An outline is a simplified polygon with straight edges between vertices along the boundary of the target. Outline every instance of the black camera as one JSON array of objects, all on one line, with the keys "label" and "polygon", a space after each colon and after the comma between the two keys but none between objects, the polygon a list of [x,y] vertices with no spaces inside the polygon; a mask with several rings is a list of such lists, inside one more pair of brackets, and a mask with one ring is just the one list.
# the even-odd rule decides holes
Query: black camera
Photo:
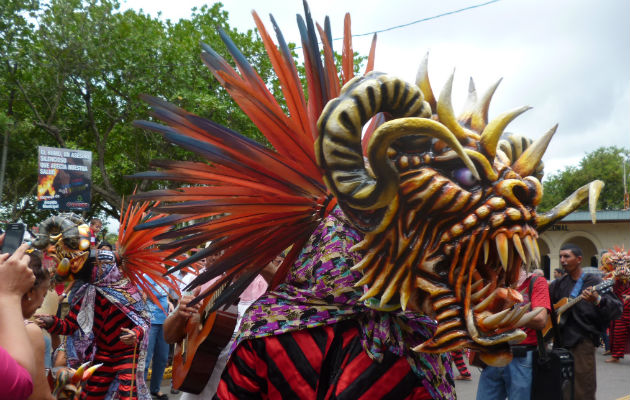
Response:
[{"label": "black camera", "polygon": [[2,254],[6,253],[13,254],[22,243],[26,229],[26,225],[22,223],[8,223],[5,227],[5,236],[1,252]]}]

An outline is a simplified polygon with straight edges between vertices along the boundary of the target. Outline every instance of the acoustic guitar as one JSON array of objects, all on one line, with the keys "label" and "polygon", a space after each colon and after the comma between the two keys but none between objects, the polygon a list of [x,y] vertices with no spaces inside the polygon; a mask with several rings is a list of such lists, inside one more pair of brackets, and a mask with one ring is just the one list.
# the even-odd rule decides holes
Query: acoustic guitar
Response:
[{"label": "acoustic guitar", "polygon": [[[568,297],[564,297],[554,304],[554,308],[557,318],[557,322],[558,326],[563,326],[566,322],[567,316],[566,311],[575,305],[583,299],[583,293],[572,299]],[[601,295],[603,293],[610,291],[614,283],[614,280],[606,280],[592,288],[594,291]],[[545,326],[542,331],[543,337],[548,340],[547,335],[552,327],[551,315],[549,315]]]},{"label": "acoustic guitar", "polygon": [[227,311],[208,312],[213,302],[209,296],[203,301],[199,312],[190,317],[187,322],[185,338],[180,342],[175,344],[173,360],[172,379],[173,388],[198,395],[205,387],[213,371],[220,353],[229,342],[232,336],[237,320],[237,314]]}]

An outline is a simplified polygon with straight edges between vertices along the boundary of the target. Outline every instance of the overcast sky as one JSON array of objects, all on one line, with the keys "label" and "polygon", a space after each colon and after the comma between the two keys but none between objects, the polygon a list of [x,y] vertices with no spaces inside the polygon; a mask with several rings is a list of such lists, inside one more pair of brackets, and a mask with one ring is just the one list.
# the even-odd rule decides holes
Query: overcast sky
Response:
[{"label": "overcast sky", "polygon": [[[558,122],[559,128],[544,157],[547,174],[577,163],[588,152],[598,147],[614,145],[630,148],[630,3],[626,0],[554,0],[501,0],[490,4],[378,34],[375,69],[392,74],[413,82],[417,68],[424,54],[428,51],[430,80],[437,96],[452,70],[456,70],[453,96],[456,113],[465,99],[469,76],[474,78],[479,93],[500,78],[504,78],[490,106],[490,118],[524,104],[534,108],[519,117],[506,129],[536,139]],[[341,37],[344,13],[350,12],[352,19],[352,32],[356,35],[385,29],[487,2],[483,0],[420,1],[416,0],[312,0],[310,4],[313,18],[322,25],[326,15],[330,16],[334,39]],[[254,29],[251,10],[256,10],[271,31],[268,14],[273,14],[287,41],[300,43],[294,15],[303,13],[301,0],[224,0],[224,7],[229,13],[231,26],[241,30]],[[161,11],[163,19],[189,18],[192,7],[201,6],[205,2],[192,0],[122,0],[122,7],[136,9],[155,16]],[[367,55],[371,39],[369,35],[354,38],[354,50]],[[340,49],[342,43],[336,40],[335,49]]]}]

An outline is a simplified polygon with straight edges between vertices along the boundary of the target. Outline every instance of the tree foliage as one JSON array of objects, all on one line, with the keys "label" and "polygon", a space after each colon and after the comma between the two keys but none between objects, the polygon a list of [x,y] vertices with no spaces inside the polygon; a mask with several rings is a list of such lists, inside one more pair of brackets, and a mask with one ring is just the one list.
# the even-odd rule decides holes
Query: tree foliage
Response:
[{"label": "tree foliage", "polygon": [[[629,158],[630,150],[618,147],[613,146],[609,147],[601,147],[585,155],[578,166],[570,166],[559,172],[546,178],[543,182],[544,194],[540,206],[540,210],[548,210],[552,208],[582,186],[596,179],[604,181],[605,185],[598,202],[598,209],[610,210],[623,208],[623,198],[624,194],[623,183],[623,160]],[[626,173],[630,172],[630,165],[626,165]]]},{"label": "tree foliage", "polygon": [[[143,93],[162,98],[189,111],[210,119],[267,144],[265,139],[200,61],[200,41],[207,43],[231,63],[231,58],[216,29],[220,27],[229,35],[283,105],[278,84],[261,40],[255,31],[240,32],[229,26],[228,15],[219,3],[194,9],[190,18],[177,21],[163,20],[133,10],[121,11],[117,0],[50,0],[40,3],[34,0],[4,0],[9,6],[0,8],[0,82],[6,89],[0,100],[0,127],[7,152],[4,187],[0,183],[0,220],[22,220],[33,223],[47,217],[50,212],[37,210],[36,200],[37,166],[37,146],[62,147],[92,151],[92,210],[83,217],[98,215],[118,218],[123,196],[131,194],[138,183],[143,190],[168,183],[131,181],[125,176],[150,168],[150,160],[167,158],[188,159],[194,155],[164,142],[159,135],[135,128],[132,123],[136,119],[151,119],[149,107],[138,98]],[[365,58],[360,57],[355,65],[356,72]]]},{"label": "tree foliage", "polygon": [[0,82],[7,90],[0,100],[0,125],[8,152],[5,183],[0,205],[0,219],[33,222],[42,219],[46,213],[36,210],[35,193],[37,178],[37,149],[40,145],[93,151],[93,174],[92,209],[89,214],[106,214],[117,218],[123,195],[131,193],[138,182],[125,179],[125,175],[148,169],[150,160],[162,158],[188,158],[190,154],[165,144],[159,136],[133,127],[133,120],[150,118],[148,106],[137,97],[143,93],[163,98],[191,111],[214,120],[253,138],[261,139],[255,127],[221,88],[200,60],[200,40],[208,43],[228,60],[229,56],[215,29],[218,25],[227,32],[269,85],[274,86],[270,63],[263,55],[264,47],[254,31],[239,32],[229,26],[227,12],[223,11],[220,3],[196,9],[190,18],[175,22],[162,20],[131,10],[121,12],[115,0],[53,0],[44,4],[26,0],[7,0],[11,6],[0,11],[0,55],[1,59]]}]

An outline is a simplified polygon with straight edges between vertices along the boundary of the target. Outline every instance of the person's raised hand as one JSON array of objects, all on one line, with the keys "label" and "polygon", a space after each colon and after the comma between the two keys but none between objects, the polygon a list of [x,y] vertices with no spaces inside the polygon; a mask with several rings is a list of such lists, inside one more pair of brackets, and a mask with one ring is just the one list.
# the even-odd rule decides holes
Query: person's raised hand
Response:
[{"label": "person's raised hand", "polygon": [[23,244],[10,256],[8,253],[0,254],[0,275],[3,279],[0,279],[0,295],[13,295],[21,297],[32,288],[35,281],[35,277],[28,265],[30,257],[26,252],[30,246],[27,243]]},{"label": "person's raised hand", "polygon": [[178,305],[175,311],[177,316],[177,317],[181,318],[186,319],[190,318],[193,314],[198,312],[202,304],[198,303],[191,307],[189,303],[199,294],[200,288],[198,287],[193,290],[193,295],[188,295],[182,296]]}]

